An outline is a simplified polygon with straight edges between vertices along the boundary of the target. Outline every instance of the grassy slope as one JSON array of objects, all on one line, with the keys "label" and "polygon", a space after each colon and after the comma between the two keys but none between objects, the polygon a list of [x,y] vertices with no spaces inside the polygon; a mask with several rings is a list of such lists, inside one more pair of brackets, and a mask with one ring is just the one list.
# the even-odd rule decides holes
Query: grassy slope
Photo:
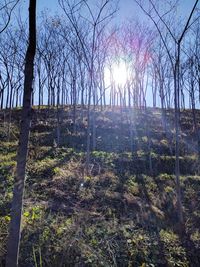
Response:
[{"label": "grassy slope", "polygon": [[[97,143],[96,150],[91,153],[90,175],[85,175],[85,143],[86,123],[77,118],[77,132],[73,134],[72,115],[70,110],[65,110],[62,115],[63,120],[61,131],[61,148],[56,148],[54,140],[56,135],[56,111],[43,109],[40,113],[34,111],[26,183],[25,203],[20,261],[20,266],[42,266],[65,266],[200,266],[200,260],[198,252],[200,248],[200,176],[198,176],[198,162],[196,154],[196,144],[192,126],[192,115],[190,111],[183,112],[181,118],[181,155],[180,159],[181,181],[186,222],[187,236],[179,236],[176,221],[176,208],[174,168],[175,161],[174,156],[173,111],[167,112],[168,130],[167,134],[163,131],[160,110],[147,109],[147,113],[139,111],[135,115],[136,119],[134,131],[135,136],[134,143],[137,149],[133,158],[130,152],[130,138],[129,111],[125,110],[121,113],[119,109],[96,112],[97,125],[96,129]],[[8,141],[6,132],[7,124],[4,119],[8,117],[8,113],[0,112],[0,203],[0,259],[4,259],[11,198],[17,144],[19,117],[19,111],[15,110],[13,114],[10,141]],[[152,169],[150,170],[149,157],[152,161]]]}]

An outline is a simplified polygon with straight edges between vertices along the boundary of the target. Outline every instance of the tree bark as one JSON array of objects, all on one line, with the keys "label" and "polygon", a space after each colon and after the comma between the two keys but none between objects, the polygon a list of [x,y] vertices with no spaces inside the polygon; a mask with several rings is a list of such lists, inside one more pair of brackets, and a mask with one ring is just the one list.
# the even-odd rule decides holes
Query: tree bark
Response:
[{"label": "tree bark", "polygon": [[14,267],[18,266],[19,251],[19,247],[21,234],[21,225],[23,202],[23,198],[25,179],[25,172],[27,155],[29,135],[30,130],[31,116],[31,106],[32,84],[33,80],[34,60],[36,49],[36,0],[30,0],[29,7],[29,42],[27,50],[25,59],[24,82],[24,92],[22,114],[22,118],[20,128],[20,133],[18,150],[17,157],[17,165],[15,181],[13,193],[12,207],[11,214],[11,220],[7,248],[6,267]]}]

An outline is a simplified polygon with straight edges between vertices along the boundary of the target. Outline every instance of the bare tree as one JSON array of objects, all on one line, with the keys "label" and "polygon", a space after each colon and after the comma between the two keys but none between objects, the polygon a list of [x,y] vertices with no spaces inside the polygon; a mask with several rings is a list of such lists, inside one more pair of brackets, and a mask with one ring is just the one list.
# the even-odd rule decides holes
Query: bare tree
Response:
[{"label": "bare tree", "polygon": [[11,16],[13,11],[19,2],[21,0],[5,0],[0,3],[0,14],[2,19],[0,21],[0,33],[2,33],[7,27],[8,26],[11,19]]},{"label": "bare tree", "polygon": [[[150,19],[152,21],[158,32],[165,48],[173,70],[174,88],[174,97],[175,119],[175,138],[176,142],[175,149],[175,168],[176,182],[177,204],[177,209],[179,225],[179,230],[184,232],[185,227],[182,204],[180,182],[180,173],[179,160],[179,156],[180,136],[179,138],[180,131],[179,127],[180,113],[179,115],[180,107],[180,68],[181,46],[186,33],[190,27],[191,20],[196,8],[199,1],[196,0],[194,5],[182,30],[177,36],[170,27],[169,21],[166,21],[166,16],[172,12],[178,1],[174,1],[173,6],[170,2],[170,8],[162,14],[161,14],[156,5],[155,1],[151,0],[148,0],[149,9],[145,8],[143,1],[139,0],[134,0],[143,11]],[[163,36],[163,32],[161,27],[163,27],[168,33],[170,37],[170,47],[166,42]],[[173,47],[173,53],[170,48],[171,44]]]},{"label": "bare tree", "polygon": [[[80,45],[84,58],[88,73],[88,83],[87,120],[87,137],[86,160],[86,172],[89,172],[90,153],[91,139],[91,104],[95,107],[94,98],[92,103],[92,96],[94,96],[95,88],[95,74],[96,70],[95,65],[95,60],[98,49],[98,39],[102,31],[114,13],[115,13],[116,9],[109,9],[109,4],[113,1],[109,0],[104,0],[94,9],[89,5],[87,1],[83,0],[74,5],[69,2],[71,1],[59,0],[59,3],[72,26],[74,33],[79,41]],[[89,35],[85,36],[80,26],[80,22],[88,25]],[[83,7],[86,17],[81,14],[79,10]]]},{"label": "bare tree", "polygon": [[29,42],[27,50],[25,59],[24,82],[24,92],[22,113],[19,142],[17,157],[17,165],[15,181],[14,185],[12,205],[8,244],[7,248],[6,267],[13,267],[18,266],[19,249],[21,233],[21,224],[23,204],[23,199],[25,180],[26,161],[27,157],[29,134],[30,130],[31,114],[31,101],[33,76],[34,62],[35,53],[36,49],[36,0],[30,0],[29,9]]}]

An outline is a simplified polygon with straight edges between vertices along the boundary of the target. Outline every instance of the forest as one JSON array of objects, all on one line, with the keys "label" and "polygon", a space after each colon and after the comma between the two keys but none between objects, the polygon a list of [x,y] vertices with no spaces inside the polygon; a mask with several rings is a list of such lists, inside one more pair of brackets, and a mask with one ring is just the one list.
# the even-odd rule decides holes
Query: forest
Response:
[{"label": "forest", "polygon": [[[200,267],[200,89],[200,31],[199,0],[192,0],[190,7],[182,0],[131,0],[127,1],[105,0],[56,0],[54,12],[48,10],[48,5],[43,9],[39,9],[39,0],[1,0],[0,5],[0,267],[91,267],[135,267],[171,266]],[[124,4],[133,11],[131,18],[121,21],[120,9]]]}]

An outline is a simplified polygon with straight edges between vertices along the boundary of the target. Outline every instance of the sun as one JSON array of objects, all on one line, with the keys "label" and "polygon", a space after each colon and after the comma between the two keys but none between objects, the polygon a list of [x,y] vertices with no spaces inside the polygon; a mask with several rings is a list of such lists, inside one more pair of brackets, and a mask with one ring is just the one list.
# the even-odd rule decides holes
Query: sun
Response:
[{"label": "sun", "polygon": [[126,84],[129,78],[127,67],[124,61],[119,61],[119,62],[111,64],[110,66],[105,68],[105,72],[104,77],[105,75],[105,80],[106,86],[108,86],[112,84],[118,87],[124,87]]}]

